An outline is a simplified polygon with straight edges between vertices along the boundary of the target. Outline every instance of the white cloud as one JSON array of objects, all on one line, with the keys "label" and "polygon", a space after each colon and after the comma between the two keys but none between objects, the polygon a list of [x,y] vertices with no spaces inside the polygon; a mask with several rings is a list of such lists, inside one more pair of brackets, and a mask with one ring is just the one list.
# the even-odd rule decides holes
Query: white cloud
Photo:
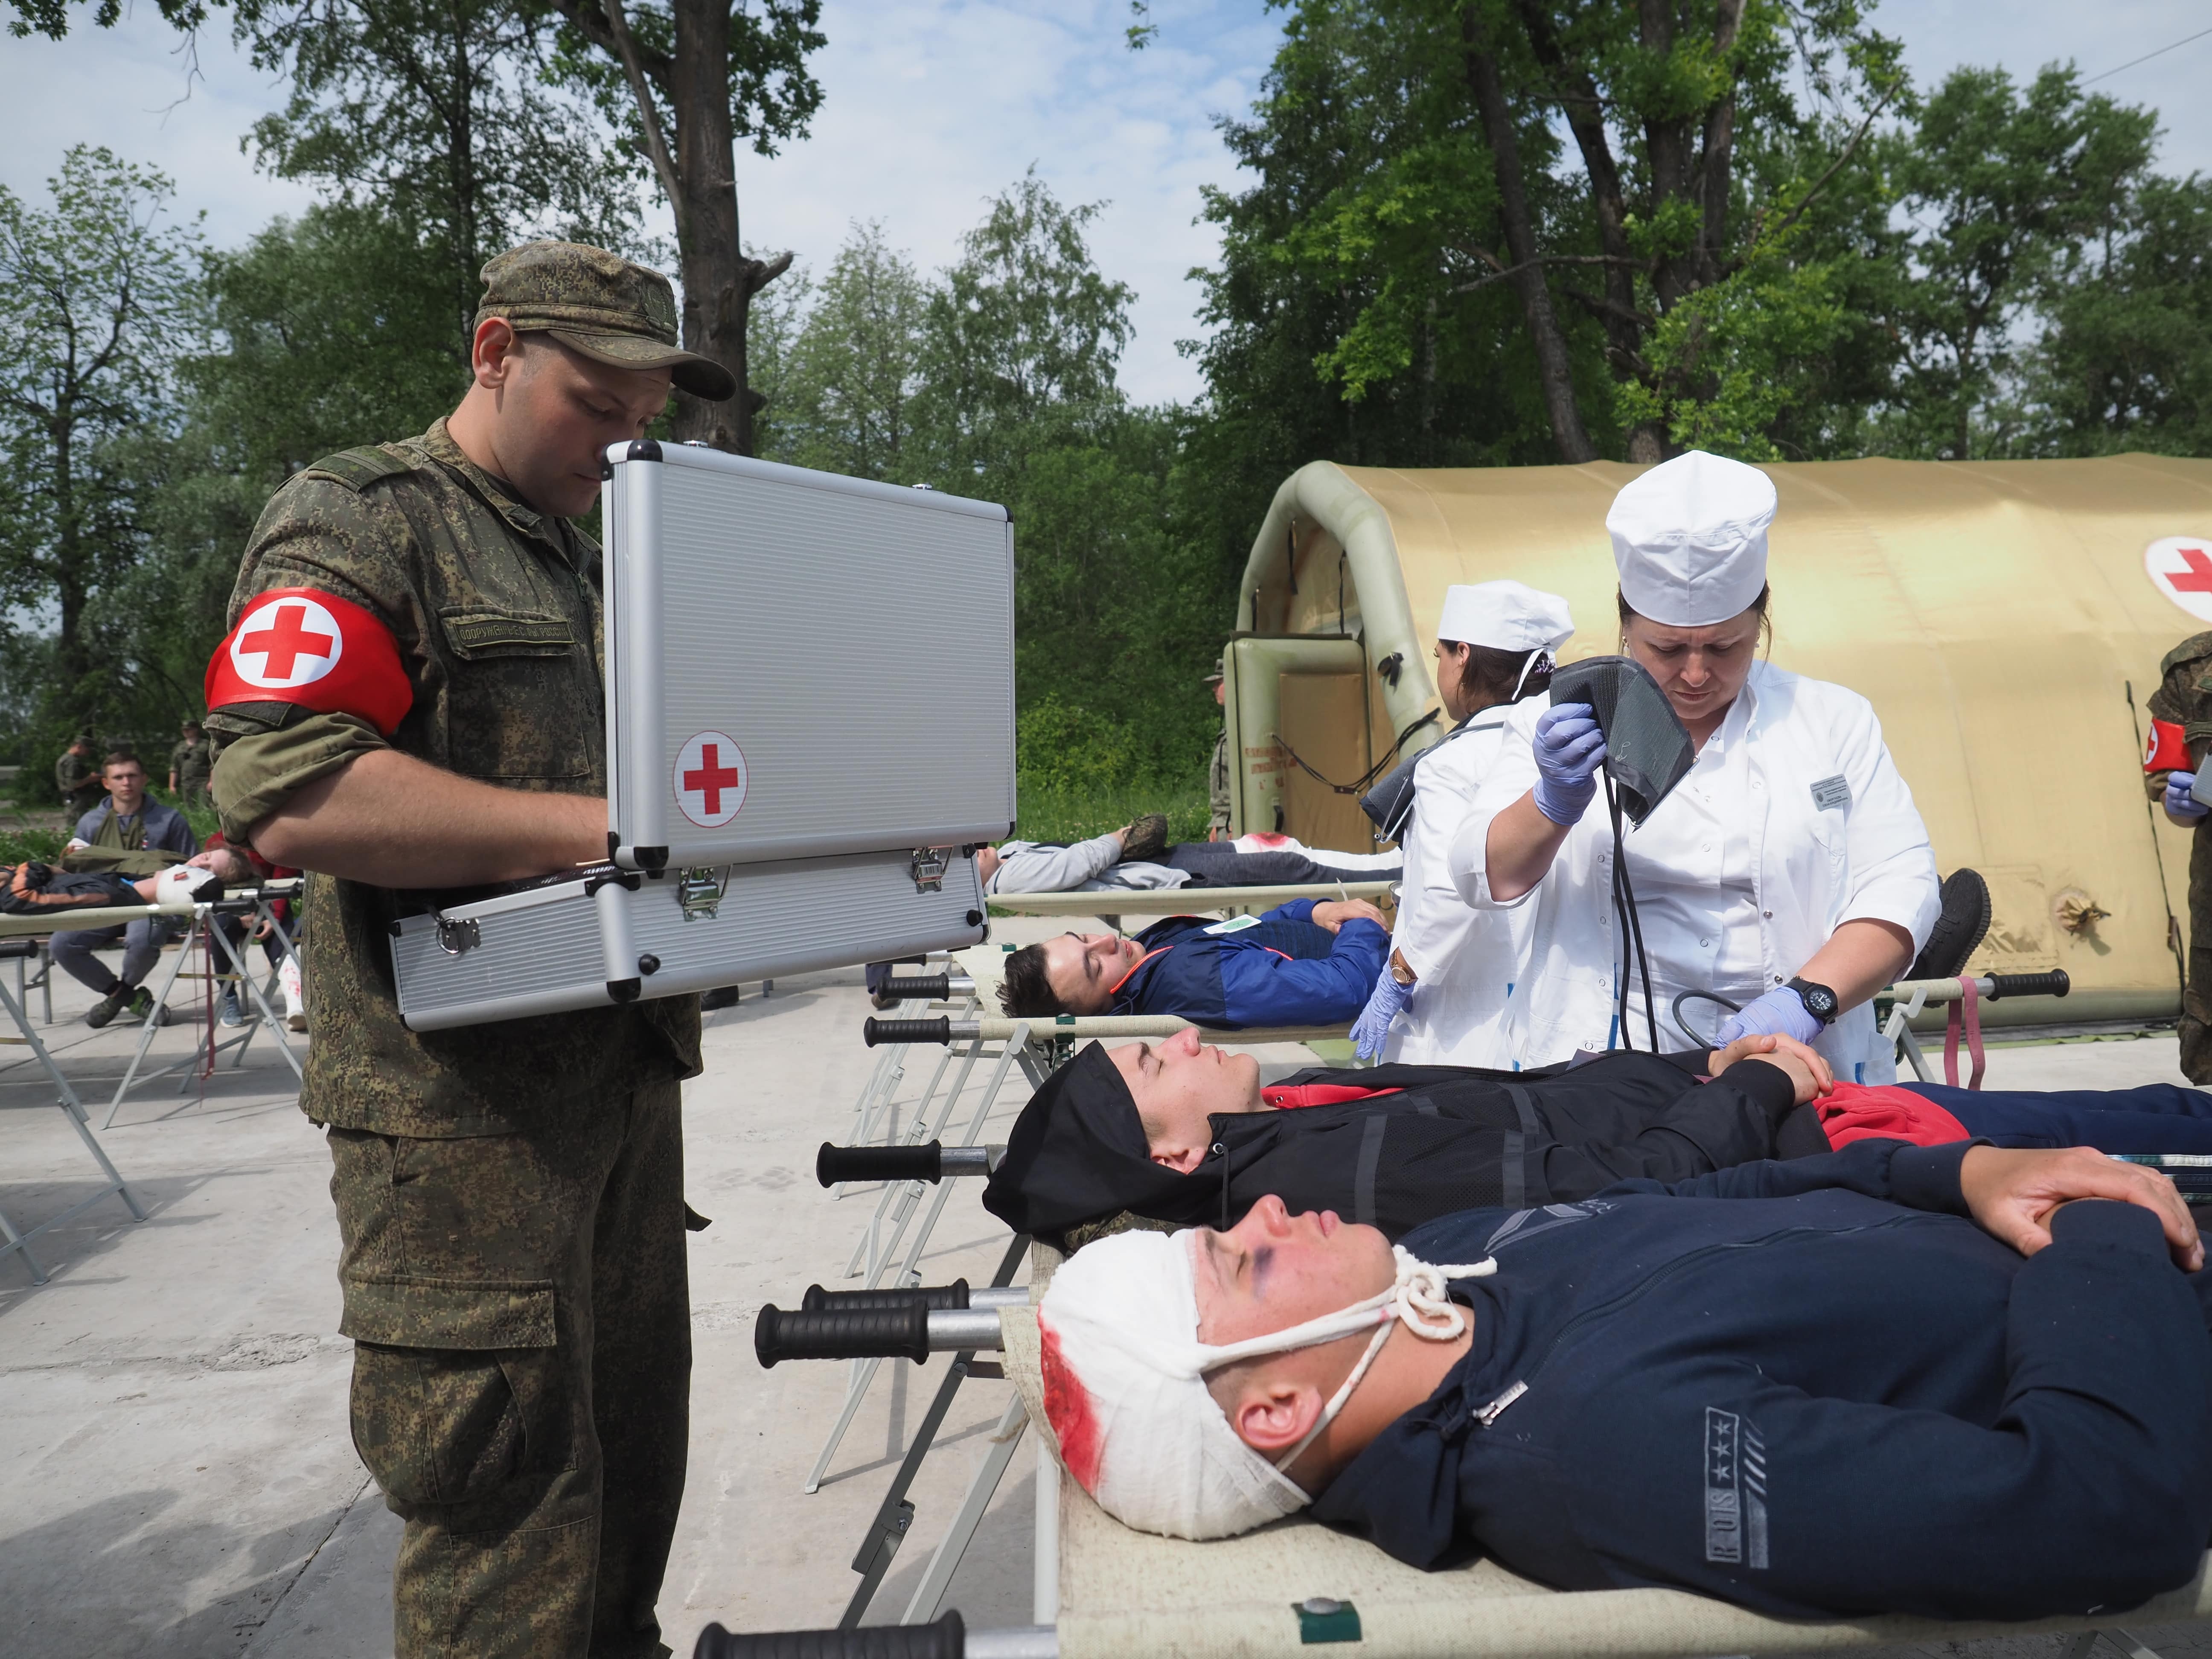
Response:
[{"label": "white cloud", "polygon": [[[1106,201],[1091,237],[1101,267],[1137,289],[1137,337],[1124,362],[1124,384],[1140,399],[1192,396],[1199,381],[1173,343],[1195,332],[1196,290],[1184,273],[1213,256],[1212,229],[1195,224],[1202,185],[1234,183],[1212,118],[1246,111],[1279,34],[1282,14],[1252,0],[1156,0],[1157,44],[1139,53],[1126,49],[1127,0],[827,0],[823,24],[830,43],[813,62],[826,94],[811,135],[770,161],[742,154],[738,171],[744,234],[757,247],[792,247],[817,271],[829,261],[854,219],[882,218],[890,238],[928,270],[946,263],[989,198],[1031,165],[1064,201]],[[204,80],[173,109],[185,82],[171,34],[147,6],[111,32],[83,25],[64,43],[9,40],[0,52],[0,181],[34,196],[69,143],[94,141],[172,173],[185,211],[205,210],[210,237],[227,244],[312,198],[306,189],[256,174],[237,140],[282,92],[231,49],[219,25],[201,43]],[[1924,88],[1958,62],[2002,62],[2020,75],[2069,56],[2090,76],[2187,34],[2205,13],[2191,0],[1889,0],[1875,21],[1905,40],[1915,76]],[[2160,107],[2168,134],[2160,161],[2168,170],[2212,169],[2212,104],[2200,87],[2212,74],[2212,37],[2099,82],[2098,90]]]}]

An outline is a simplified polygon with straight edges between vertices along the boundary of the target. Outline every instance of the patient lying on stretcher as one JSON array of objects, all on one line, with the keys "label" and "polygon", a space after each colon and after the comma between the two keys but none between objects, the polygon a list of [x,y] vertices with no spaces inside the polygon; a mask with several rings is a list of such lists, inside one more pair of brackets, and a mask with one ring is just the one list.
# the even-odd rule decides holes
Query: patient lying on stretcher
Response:
[{"label": "patient lying on stretcher", "polygon": [[1098,1241],[1063,1265],[1039,1305],[1044,1405],[1068,1469],[1107,1511],[1135,1528],[1196,1539],[1231,1535],[1303,1509],[1424,1569],[1482,1555],[1565,1590],[1672,1585],[1790,1618],[1880,1614],[2010,1620],[2119,1611],[2191,1578],[2212,1534],[2212,1356],[2203,1250],[2189,1212],[2163,1176],[2092,1152],[1867,1140],[1826,1157],[1748,1164],[1680,1182],[1629,1182],[1575,1206],[1461,1211],[1389,1243],[1378,1231],[1265,1199],[1232,1230],[1127,1233]]},{"label": "patient lying on stretcher", "polygon": [[1395,1238],[1436,1216],[1480,1204],[1513,1209],[1583,1200],[1625,1178],[1680,1181],[1754,1159],[1820,1155],[1863,1139],[1889,1137],[1930,1146],[1980,1136],[2006,1146],[2090,1146],[2112,1153],[2212,1153],[2212,1093],[2166,1084],[2119,1091],[1978,1092],[1926,1084],[1876,1087],[1837,1084],[1820,1054],[1785,1036],[1753,1036],[1711,1052],[1669,1056],[1619,1051],[1585,1063],[1515,1073],[1424,1065],[1306,1070],[1264,1089],[1252,1056],[1209,1046],[1190,1033],[1112,1049],[1089,1046],[1041,1086],[1018,1120],[986,1191],[985,1205],[1017,1231],[1068,1243],[1124,1212],[1162,1222],[1228,1224],[1269,1193],[1298,1209],[1333,1209]]},{"label": "patient lying on stretcher", "polygon": [[0,914],[59,914],[76,909],[187,902],[219,895],[224,884],[251,884],[257,878],[244,854],[226,846],[213,847],[155,874],[136,878],[109,872],[66,872],[37,861],[0,867]]}]

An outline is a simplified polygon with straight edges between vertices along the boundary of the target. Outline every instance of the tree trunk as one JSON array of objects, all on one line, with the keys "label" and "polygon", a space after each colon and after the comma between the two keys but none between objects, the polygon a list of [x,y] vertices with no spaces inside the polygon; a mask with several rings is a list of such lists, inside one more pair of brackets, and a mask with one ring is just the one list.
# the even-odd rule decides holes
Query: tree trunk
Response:
[{"label": "tree trunk", "polygon": [[[56,649],[56,679],[73,701],[89,667],[81,631],[86,600],[82,546],[74,479],[73,420],[67,411],[74,402],[73,388],[64,386],[58,402],[61,405],[52,423],[52,489],[56,531],[52,573],[59,613]],[[70,708],[70,718],[79,718],[79,709]]]},{"label": "tree trunk", "polygon": [[1493,160],[1511,280],[1519,295],[1538,364],[1540,388],[1555,446],[1563,462],[1577,464],[1598,459],[1576,405],[1570,355],[1553,304],[1547,278],[1534,234],[1518,152],[1517,137],[1495,58],[1483,50],[1472,9],[1462,15],[1468,78],[1482,118]]},{"label": "tree trunk", "polygon": [[677,207],[684,300],[682,323],[684,347],[722,364],[736,378],[738,394],[726,403],[709,403],[678,393],[675,429],[678,440],[703,440],[716,449],[750,455],[754,396],[748,383],[745,336],[751,288],[742,252],[735,187],[727,53],[729,0],[675,0],[676,48],[667,85],[677,130],[675,162],[684,198]]},{"label": "tree trunk", "polygon": [[[1648,370],[1642,354],[1644,331],[1635,290],[1635,270],[1627,235],[1627,209],[1620,173],[1606,129],[1603,101],[1587,69],[1568,61],[1543,0],[1519,0],[1518,10],[1531,50],[1554,88],[1582,156],[1589,182],[1601,252],[1607,261],[1602,267],[1602,299],[1595,304],[1583,301],[1599,319],[1614,373],[1624,379],[1642,380]],[[1664,434],[1656,423],[1644,421],[1627,428],[1628,455],[1631,461],[1649,464],[1665,459]]]}]

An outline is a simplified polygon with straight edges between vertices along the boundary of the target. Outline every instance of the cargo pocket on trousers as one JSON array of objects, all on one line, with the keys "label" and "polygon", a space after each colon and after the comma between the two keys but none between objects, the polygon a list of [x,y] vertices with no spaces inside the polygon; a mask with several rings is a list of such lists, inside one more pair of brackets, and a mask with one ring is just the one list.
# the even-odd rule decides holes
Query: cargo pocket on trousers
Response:
[{"label": "cargo pocket on trousers", "polygon": [[351,1396],[352,1431],[357,1451],[394,1508],[480,1504],[520,1480],[573,1465],[577,1450],[556,1343],[555,1291],[547,1281],[459,1281],[396,1275],[345,1281],[341,1333],[356,1342]]}]

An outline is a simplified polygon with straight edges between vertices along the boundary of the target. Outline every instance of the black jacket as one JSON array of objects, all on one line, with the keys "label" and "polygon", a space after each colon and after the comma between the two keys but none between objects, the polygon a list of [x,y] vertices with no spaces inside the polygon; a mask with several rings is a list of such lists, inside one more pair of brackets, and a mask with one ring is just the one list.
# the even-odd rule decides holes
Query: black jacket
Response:
[{"label": "black jacket", "polygon": [[1498,1209],[1443,1218],[1404,1241],[1424,1261],[1468,1264],[1494,1255],[1497,1273],[1452,1285],[1473,1312],[1473,1346],[1431,1396],[1386,1428],[1323,1489],[1311,1512],[1419,1567],[1449,1565],[1475,1551],[1563,1589],[1678,1586],[1783,1617],[1923,1616],[1987,1620],[2114,1613],[2189,1580],[2212,1532],[2212,1346],[2204,1334],[2212,1273],[2185,1276],[2172,1267],[2155,1216],[2134,1205],[2085,1201],[2056,1212],[2051,1245],[2026,1260],[1967,1220],[1959,1175],[1969,1142],[1926,1148],[1870,1139],[1826,1157],[1745,1165],[1669,1186],[1640,1180],[1551,1213],[1515,1217]]},{"label": "black jacket", "polygon": [[1072,1229],[1126,1212],[1178,1224],[1230,1225],[1266,1194],[1279,1195],[1294,1211],[1330,1209],[1395,1238],[1425,1221],[1466,1208],[1532,1206],[1580,1200],[1626,1178],[1675,1181],[1752,1160],[1829,1150],[1811,1111],[1795,1108],[1790,1079],[1775,1067],[1745,1060],[1711,1083],[1696,1080],[1703,1053],[1668,1058],[1623,1050],[1576,1066],[1521,1073],[1395,1064],[1356,1070],[1308,1069],[1286,1081],[1400,1091],[1346,1103],[1214,1117],[1215,1150],[1196,1170],[1184,1175],[1153,1164],[1125,1087],[1095,1044],[1040,1090],[1017,1122],[984,1197],[985,1206],[1018,1231],[1060,1241]]}]

